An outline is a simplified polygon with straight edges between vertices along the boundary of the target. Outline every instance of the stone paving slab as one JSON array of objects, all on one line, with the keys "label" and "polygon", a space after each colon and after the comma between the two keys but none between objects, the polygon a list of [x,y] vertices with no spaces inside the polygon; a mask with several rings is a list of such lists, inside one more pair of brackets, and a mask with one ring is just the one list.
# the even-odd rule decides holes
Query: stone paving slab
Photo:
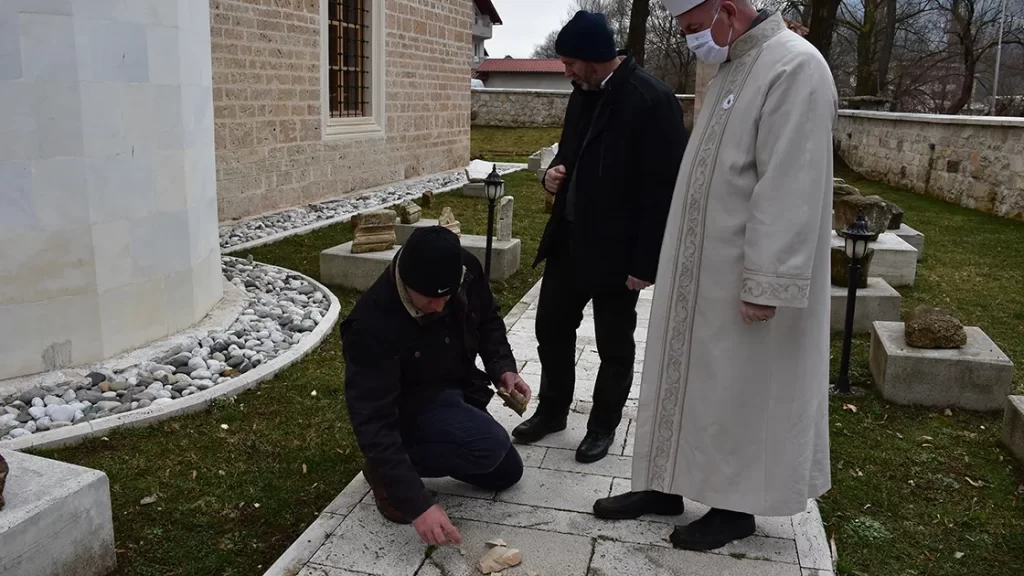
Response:
[{"label": "stone paving slab", "polygon": [[[583,335],[577,341],[577,387],[567,429],[532,445],[516,444],[525,465],[523,478],[514,488],[498,493],[480,490],[451,479],[425,479],[424,484],[433,492],[463,536],[462,551],[452,545],[428,551],[411,527],[392,524],[380,517],[366,481],[359,474],[316,522],[274,567],[289,566],[289,571],[271,569],[267,576],[467,576],[479,573],[476,566],[488,539],[503,538],[523,553],[523,565],[503,572],[503,576],[642,576],[834,576],[830,549],[816,504],[809,500],[807,511],[793,518],[756,518],[757,535],[706,554],[675,550],[667,540],[675,525],[691,522],[705,513],[708,507],[686,500],[684,514],[675,517],[647,516],[631,521],[607,521],[596,518],[592,512],[594,500],[630,490],[637,397],[632,393],[610,455],[598,463],[586,465],[574,461],[575,449],[584,436],[599,359],[593,338]],[[536,392],[540,383],[534,331],[539,284],[506,316],[506,326],[523,375]],[[537,404],[533,401],[524,417],[513,413],[496,396],[487,409],[508,431],[533,414]],[[652,290],[642,291],[637,309],[649,315]],[[644,344],[638,341],[637,372],[642,370]],[[635,374],[634,392],[639,392],[640,374]],[[587,311],[592,327],[592,308]]]}]

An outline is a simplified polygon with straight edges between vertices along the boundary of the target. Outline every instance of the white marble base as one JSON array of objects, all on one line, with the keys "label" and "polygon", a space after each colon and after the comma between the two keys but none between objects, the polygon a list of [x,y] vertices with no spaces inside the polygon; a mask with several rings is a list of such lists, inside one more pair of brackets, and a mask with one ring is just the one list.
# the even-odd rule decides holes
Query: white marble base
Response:
[{"label": "white marble base", "polygon": [[[869,270],[870,276],[883,278],[890,286],[897,288],[905,286],[913,286],[916,279],[917,259],[917,250],[912,246],[892,232],[887,232],[880,235],[877,241],[870,243],[870,247],[875,251]],[[832,235],[832,247],[841,247],[845,246],[845,240],[833,230]]]}]

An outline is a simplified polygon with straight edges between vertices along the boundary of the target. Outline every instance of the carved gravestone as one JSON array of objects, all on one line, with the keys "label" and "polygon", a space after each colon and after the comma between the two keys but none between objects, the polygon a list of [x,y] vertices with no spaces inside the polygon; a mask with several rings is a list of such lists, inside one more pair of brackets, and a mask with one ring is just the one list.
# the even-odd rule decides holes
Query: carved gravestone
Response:
[{"label": "carved gravestone", "polygon": [[833,191],[834,197],[853,195],[860,196],[860,191],[855,187],[847,183],[842,178],[834,178]]},{"label": "carved gravestone", "polygon": [[945,310],[924,306],[920,306],[911,313],[905,325],[905,338],[907,345],[914,348],[931,349],[958,349],[967,345],[967,337],[965,329],[962,323]]},{"label": "carved gravestone", "polygon": [[9,469],[8,465],[6,461],[2,455],[0,455],[0,510],[4,509],[5,502],[3,496],[3,492],[5,487],[6,479],[8,475]]},{"label": "carved gravestone", "polygon": [[863,212],[865,219],[872,234],[871,241],[876,241],[879,235],[885,232],[888,228],[893,215],[893,205],[877,196],[870,196],[848,195],[835,198],[834,205],[833,228],[838,232],[846,229],[856,221],[859,212]]},{"label": "carved gravestone", "polygon": [[510,196],[504,196],[499,201],[499,216],[497,230],[497,241],[510,241],[512,237],[513,205],[514,199]]},{"label": "carved gravestone", "polygon": [[[849,277],[850,258],[846,253],[844,246],[832,246],[831,253],[831,284],[835,286],[844,287],[849,287],[850,278]],[[865,256],[860,259],[861,268],[859,273],[858,284],[858,289],[866,289],[868,285],[869,272],[872,259],[874,255],[874,249],[869,247]]]},{"label": "carved gravestone", "polygon": [[358,254],[386,251],[394,247],[396,242],[395,223],[397,216],[395,210],[378,210],[358,214],[353,217],[354,237],[352,248],[352,254]]},{"label": "carved gravestone", "polygon": [[411,200],[408,200],[398,207],[398,214],[402,224],[413,224],[419,222],[421,215],[421,208]]},{"label": "carved gravestone", "polygon": [[461,232],[460,223],[455,218],[451,208],[446,206],[443,209],[438,221],[438,225],[442,226],[449,229],[457,235],[461,237]]}]

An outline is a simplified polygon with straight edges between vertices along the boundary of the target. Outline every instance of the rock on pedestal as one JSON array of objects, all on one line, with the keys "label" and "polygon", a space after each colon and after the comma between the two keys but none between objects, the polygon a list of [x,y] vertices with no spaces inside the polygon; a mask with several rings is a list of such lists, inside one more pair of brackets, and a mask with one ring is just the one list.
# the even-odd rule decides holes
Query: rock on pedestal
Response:
[{"label": "rock on pedestal", "polygon": [[913,247],[918,251],[917,259],[919,263],[923,259],[924,241],[924,234],[904,224],[902,224],[898,230],[894,230],[893,233],[900,238]]},{"label": "rock on pedestal", "polygon": [[6,505],[0,513],[0,574],[15,576],[103,576],[116,569],[116,560],[108,477],[99,471],[11,451],[4,451],[3,455],[10,467],[5,493]]},{"label": "rock on pedestal", "polygon": [[[917,251],[910,245],[891,232],[887,232],[880,235],[878,240],[868,245],[874,250],[870,270],[870,276],[883,278],[889,285],[895,287],[912,286],[916,280]],[[844,246],[846,241],[833,230],[832,235],[832,247]]]},{"label": "rock on pedestal", "polygon": [[856,219],[859,213],[863,214],[873,235],[877,236],[885,232],[888,228],[894,211],[893,206],[878,196],[863,196],[850,194],[833,199],[833,229],[838,231],[848,228]]},{"label": "rock on pedestal", "polygon": [[1005,403],[1002,440],[1020,462],[1024,464],[1024,396],[1009,396]]},{"label": "rock on pedestal", "polygon": [[398,247],[393,247],[387,250],[367,253],[352,253],[352,241],[320,252],[320,279],[323,284],[362,291],[366,291],[388,267],[397,253]]},{"label": "rock on pedestal", "polygon": [[397,217],[395,210],[388,209],[368,212],[356,215],[352,220],[354,228],[354,239],[352,245],[352,252],[357,254],[386,251],[394,247],[395,243],[395,237],[394,228]]},{"label": "rock on pedestal", "polygon": [[1014,366],[1010,360],[983,331],[976,327],[966,327],[967,345],[960,349],[943,350],[910,348],[905,341],[905,328],[902,322],[875,322],[871,328],[870,369],[875,382],[885,399],[898,404],[937,407],[955,406],[964,409],[980,411],[995,411],[1004,408],[1006,396],[1011,392]]},{"label": "rock on pedestal", "polygon": [[[856,306],[854,316],[854,334],[871,332],[872,323],[878,321],[900,321],[901,295],[881,278],[872,277],[867,280],[867,287],[858,289],[856,297]],[[848,288],[833,285],[831,289],[831,328],[833,332],[841,332],[845,329],[845,325]]]}]

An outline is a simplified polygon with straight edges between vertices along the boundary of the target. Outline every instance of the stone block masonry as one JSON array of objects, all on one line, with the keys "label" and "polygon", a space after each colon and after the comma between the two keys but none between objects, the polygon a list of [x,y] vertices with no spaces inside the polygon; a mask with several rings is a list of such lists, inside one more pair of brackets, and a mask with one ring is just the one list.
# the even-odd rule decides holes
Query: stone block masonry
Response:
[{"label": "stone block masonry", "polygon": [[1024,119],[929,115],[845,110],[840,113],[834,132],[835,150],[849,166],[866,177],[980,211],[1024,221]]},{"label": "stone block masonry", "polygon": [[[464,0],[387,0],[383,7],[383,81],[385,117],[383,130],[364,135],[326,136],[321,83],[323,70],[321,48],[327,38],[321,18],[321,0],[211,0],[212,63],[219,218],[234,220],[336,197],[348,192],[464,167],[469,161],[470,95],[468,76],[471,54],[472,1]],[[366,0],[367,7],[384,0]]]},{"label": "stone block masonry", "polygon": [[[571,91],[565,90],[495,89],[472,89],[472,103],[473,125],[505,127],[541,127],[562,125],[565,111]],[[692,128],[694,116],[694,95],[677,95],[684,114],[684,123],[688,129]]]}]

